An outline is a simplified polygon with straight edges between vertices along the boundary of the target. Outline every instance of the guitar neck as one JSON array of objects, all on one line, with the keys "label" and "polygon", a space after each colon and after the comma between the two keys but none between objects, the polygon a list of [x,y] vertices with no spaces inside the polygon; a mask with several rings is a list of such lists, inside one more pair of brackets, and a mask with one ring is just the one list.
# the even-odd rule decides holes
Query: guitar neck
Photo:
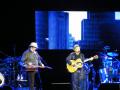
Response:
[{"label": "guitar neck", "polygon": [[42,68],[42,66],[33,66],[36,68]]},{"label": "guitar neck", "polygon": [[[52,67],[46,66],[43,67],[45,68],[52,69]],[[41,66],[35,66],[35,68],[44,68]]]},{"label": "guitar neck", "polygon": [[84,62],[85,64],[85,62],[93,60],[93,57],[90,58],[86,59],[85,58]]}]

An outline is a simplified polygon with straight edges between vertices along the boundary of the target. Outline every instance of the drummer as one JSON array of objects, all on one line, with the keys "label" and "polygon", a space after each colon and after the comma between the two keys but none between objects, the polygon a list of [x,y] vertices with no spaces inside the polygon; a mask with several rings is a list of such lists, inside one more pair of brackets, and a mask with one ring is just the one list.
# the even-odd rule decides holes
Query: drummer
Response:
[{"label": "drummer", "polygon": [[108,45],[104,46],[102,50],[99,54],[99,58],[101,62],[100,63],[100,68],[104,68],[104,61],[106,61],[108,57],[107,54],[108,51],[110,51],[110,46],[106,46]]}]

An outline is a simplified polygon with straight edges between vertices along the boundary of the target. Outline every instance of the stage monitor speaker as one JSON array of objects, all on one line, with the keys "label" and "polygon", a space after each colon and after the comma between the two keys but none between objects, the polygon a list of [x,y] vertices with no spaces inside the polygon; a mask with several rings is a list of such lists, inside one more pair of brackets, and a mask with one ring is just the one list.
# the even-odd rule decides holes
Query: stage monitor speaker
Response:
[{"label": "stage monitor speaker", "polygon": [[98,90],[120,90],[120,84],[118,83],[104,83],[106,84],[101,84]]},{"label": "stage monitor speaker", "polygon": [[52,90],[71,90],[71,88],[70,83],[52,83],[51,87],[52,85],[51,89],[52,87]]},{"label": "stage monitor speaker", "polygon": [[4,86],[0,88],[0,90],[13,90],[11,86],[4,85]]}]

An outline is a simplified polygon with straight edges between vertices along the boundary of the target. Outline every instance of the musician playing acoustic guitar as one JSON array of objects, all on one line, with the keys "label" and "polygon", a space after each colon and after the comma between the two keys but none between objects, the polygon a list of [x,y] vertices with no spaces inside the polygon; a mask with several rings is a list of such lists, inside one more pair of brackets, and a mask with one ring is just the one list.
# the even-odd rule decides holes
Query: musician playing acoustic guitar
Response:
[{"label": "musician playing acoustic guitar", "polygon": [[36,42],[31,42],[28,49],[24,51],[23,56],[22,54],[21,62],[23,62],[23,65],[21,66],[24,66],[26,70],[28,75],[28,79],[30,90],[35,90],[34,87],[34,83],[36,83],[36,90],[42,90],[42,85],[39,72],[38,73],[38,69],[37,66],[41,66],[41,68],[44,68],[44,65],[41,60],[42,59],[40,55],[38,54],[36,50],[38,47]]},{"label": "musician playing acoustic guitar", "polygon": [[97,56],[89,58],[90,59],[85,59],[84,54],[80,52],[80,47],[77,43],[73,48],[74,52],[70,53],[66,59],[68,72],[70,72],[72,76],[71,79],[72,86],[72,90],[88,90],[87,83],[88,85],[87,81],[87,78],[85,69],[83,63],[88,61],[92,60],[97,57]]}]

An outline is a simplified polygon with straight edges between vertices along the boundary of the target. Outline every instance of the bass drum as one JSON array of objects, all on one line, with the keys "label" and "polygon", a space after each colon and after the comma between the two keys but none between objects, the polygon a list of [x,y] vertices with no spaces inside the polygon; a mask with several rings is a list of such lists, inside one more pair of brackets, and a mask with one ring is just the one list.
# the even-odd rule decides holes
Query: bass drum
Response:
[{"label": "bass drum", "polygon": [[0,87],[2,87],[5,83],[5,79],[4,75],[0,72]]}]

